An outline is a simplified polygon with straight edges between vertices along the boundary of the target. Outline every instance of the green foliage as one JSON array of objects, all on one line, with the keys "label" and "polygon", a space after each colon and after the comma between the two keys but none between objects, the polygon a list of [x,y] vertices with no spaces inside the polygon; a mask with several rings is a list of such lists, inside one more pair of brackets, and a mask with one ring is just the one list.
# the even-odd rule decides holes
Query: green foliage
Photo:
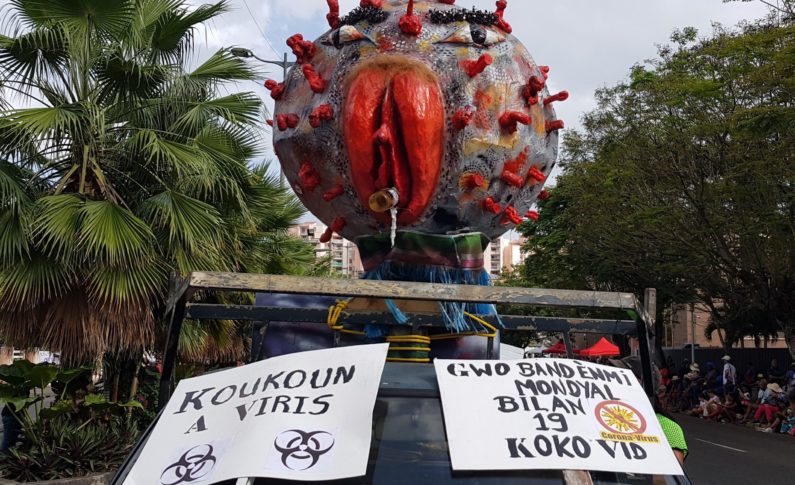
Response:
[{"label": "green foliage", "polygon": [[299,272],[315,258],[309,246],[287,236],[286,229],[304,213],[298,201],[267,174],[267,166],[249,167],[249,161],[260,154],[261,100],[252,93],[235,93],[232,84],[255,79],[257,73],[244,61],[223,48],[189,71],[194,36],[202,24],[229,9],[224,0],[195,8],[183,0],[11,0],[0,38],[0,92],[23,103],[15,108],[0,101],[0,331],[9,343],[22,347],[33,345],[61,350],[64,361],[84,362],[105,352],[135,354],[153,345],[170,274],[197,270],[280,273]]},{"label": "green foliage", "polygon": [[[0,386],[0,405],[8,406],[14,417],[20,422],[23,434],[21,442],[12,448],[9,454],[0,455],[0,476],[21,482],[66,478],[115,469],[134,445],[147,420],[140,402],[132,401],[126,403],[108,402],[105,397],[97,394],[85,394],[92,367],[63,370],[49,364],[34,364],[20,359],[11,365],[0,366],[0,379],[6,383]],[[61,389],[61,393],[50,407],[44,407],[45,391],[51,385],[53,390]]]},{"label": "green foliage", "polygon": [[571,288],[631,291],[639,294],[647,287],[657,288],[660,312],[672,302],[701,302],[711,310],[713,324],[709,329],[728,347],[745,335],[766,336],[782,331],[795,338],[795,159],[795,25],[777,16],[729,30],[717,26],[711,36],[700,39],[692,29],[677,31],[672,38],[676,45],[661,47],[658,59],[634,68],[627,82],[597,91],[598,108],[584,116],[582,132],[570,132],[564,141],[563,172],[550,199],[540,204],[540,222],[524,228],[530,254],[522,274],[527,283]]}]

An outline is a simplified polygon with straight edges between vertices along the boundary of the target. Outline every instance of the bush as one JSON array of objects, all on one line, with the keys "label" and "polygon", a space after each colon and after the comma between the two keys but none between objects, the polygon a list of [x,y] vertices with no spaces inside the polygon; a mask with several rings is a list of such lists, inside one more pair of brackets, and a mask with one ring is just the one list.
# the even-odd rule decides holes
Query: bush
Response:
[{"label": "bush", "polygon": [[[126,403],[108,402],[104,396],[90,393],[90,367],[62,371],[51,365],[18,361],[11,365],[0,366],[0,380],[6,382],[0,386],[0,403],[5,404],[21,426],[21,441],[6,454],[0,454],[0,477],[23,482],[68,478],[112,470],[119,466],[136,442],[143,428],[151,420],[137,400]],[[45,404],[45,390],[49,387],[60,394],[48,408]]]}]

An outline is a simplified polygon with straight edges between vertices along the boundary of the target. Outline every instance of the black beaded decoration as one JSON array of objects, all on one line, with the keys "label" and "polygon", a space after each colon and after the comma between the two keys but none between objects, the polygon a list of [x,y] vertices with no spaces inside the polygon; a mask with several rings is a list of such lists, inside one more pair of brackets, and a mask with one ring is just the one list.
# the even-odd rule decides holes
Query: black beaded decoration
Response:
[{"label": "black beaded decoration", "polygon": [[495,25],[499,18],[492,12],[473,9],[471,10],[464,9],[444,10],[429,10],[428,15],[431,22],[435,24],[448,24],[456,22],[465,21],[474,24],[489,26]]},{"label": "black beaded decoration", "polygon": [[347,15],[340,20],[340,25],[353,25],[361,21],[366,20],[373,24],[377,24],[382,22],[387,19],[388,15],[387,13],[381,9],[370,6],[366,6],[364,7],[358,7],[354,9]]}]

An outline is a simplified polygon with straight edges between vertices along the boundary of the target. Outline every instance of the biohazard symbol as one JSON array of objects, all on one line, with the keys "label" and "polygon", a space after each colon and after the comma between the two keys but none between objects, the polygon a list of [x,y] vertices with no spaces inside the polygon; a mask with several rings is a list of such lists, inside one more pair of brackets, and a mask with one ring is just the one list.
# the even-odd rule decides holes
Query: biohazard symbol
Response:
[{"label": "biohazard symbol", "polygon": [[289,430],[278,435],[274,442],[274,446],[281,454],[281,461],[286,468],[296,471],[301,471],[309,469],[316,465],[321,456],[330,451],[334,445],[335,441],[333,435],[327,432],[323,431],[306,432],[298,430]]},{"label": "biohazard symbol", "polygon": [[214,468],[217,460],[213,453],[213,447],[210,445],[198,445],[185,452],[178,461],[166,467],[161,474],[160,481],[161,485],[177,485],[183,483],[191,483],[201,479],[208,475]]},{"label": "biohazard symbol", "polygon": [[596,418],[603,427],[611,433],[632,435],[641,434],[645,431],[647,426],[646,419],[633,407],[620,401],[605,401],[596,406],[595,411]]}]

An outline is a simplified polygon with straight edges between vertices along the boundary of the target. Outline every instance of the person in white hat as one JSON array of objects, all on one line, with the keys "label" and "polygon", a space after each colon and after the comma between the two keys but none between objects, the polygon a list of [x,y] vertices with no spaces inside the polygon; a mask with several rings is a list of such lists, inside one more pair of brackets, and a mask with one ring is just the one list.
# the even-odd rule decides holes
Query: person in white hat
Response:
[{"label": "person in white hat", "polygon": [[783,397],[783,389],[776,383],[769,383],[765,392],[764,397],[754,416],[754,423],[758,424],[763,414],[764,414],[768,425],[773,423],[775,414],[778,410],[779,406],[784,404]]},{"label": "person in white hat", "polygon": [[736,386],[736,370],[735,366],[731,362],[731,357],[728,355],[724,355],[722,359],[724,363],[723,372],[724,394],[729,394],[733,392]]}]

